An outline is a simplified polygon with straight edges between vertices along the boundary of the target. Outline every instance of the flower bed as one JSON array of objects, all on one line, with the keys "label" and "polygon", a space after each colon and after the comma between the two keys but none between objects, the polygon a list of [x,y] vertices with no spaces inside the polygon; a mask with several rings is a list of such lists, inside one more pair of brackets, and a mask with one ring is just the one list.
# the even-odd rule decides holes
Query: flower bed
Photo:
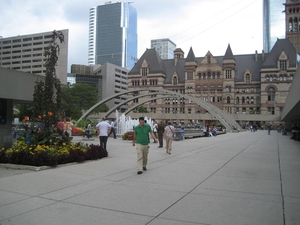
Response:
[{"label": "flower bed", "polygon": [[64,164],[74,162],[82,162],[86,160],[94,160],[102,158],[108,155],[107,151],[98,145],[84,145],[80,143],[73,144],[75,143],[68,144],[64,143],[61,145],[26,144],[24,141],[17,141],[12,147],[7,149],[5,148],[0,148],[0,163],[5,163],[25,165],[38,166],[50,166],[55,167],[60,164]]}]

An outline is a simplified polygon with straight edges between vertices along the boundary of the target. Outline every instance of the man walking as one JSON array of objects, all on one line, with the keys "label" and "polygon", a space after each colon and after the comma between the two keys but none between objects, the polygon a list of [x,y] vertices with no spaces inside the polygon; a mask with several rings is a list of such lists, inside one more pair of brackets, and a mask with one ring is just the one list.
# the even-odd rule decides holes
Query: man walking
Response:
[{"label": "man walking", "polygon": [[108,136],[109,137],[113,132],[114,138],[115,140],[116,138],[115,128],[114,125],[115,127],[114,120],[111,120],[110,126],[111,124],[111,130]]},{"label": "man walking", "polygon": [[149,145],[149,138],[148,140],[149,134],[149,132],[156,143],[157,143],[157,139],[151,129],[150,125],[145,123],[144,117],[140,117],[139,120],[139,125],[137,125],[134,129],[133,147],[134,146],[136,146],[137,154],[137,166],[138,170],[137,174],[143,174],[142,170],[146,171],[147,169],[146,167],[148,159]]},{"label": "man walking", "polygon": [[100,141],[100,146],[106,150],[107,150],[106,147],[107,143],[108,135],[109,134],[111,129],[111,125],[105,121],[105,118],[103,117],[100,122],[96,125],[96,127]]},{"label": "man walking", "polygon": [[158,122],[157,133],[158,133],[159,147],[157,148],[163,148],[163,141],[164,127],[161,120]]}]

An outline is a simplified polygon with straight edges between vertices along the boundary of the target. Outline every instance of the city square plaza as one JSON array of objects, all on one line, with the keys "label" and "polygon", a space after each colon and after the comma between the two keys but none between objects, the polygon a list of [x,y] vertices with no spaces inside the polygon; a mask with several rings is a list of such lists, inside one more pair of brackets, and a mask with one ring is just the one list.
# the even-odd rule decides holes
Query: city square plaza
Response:
[{"label": "city square plaza", "polygon": [[[189,225],[193,224],[232,225],[254,224],[259,225],[295,225],[300,223],[300,142],[290,139],[291,133],[284,135],[273,130],[269,136],[265,129],[254,132],[227,133],[213,137],[205,137],[173,141],[172,155],[166,154],[165,148],[158,148],[158,144],[151,142],[147,170],[140,175],[136,174],[136,151],[131,142],[127,140],[108,138],[108,157],[98,160],[59,166],[55,168],[39,168],[25,167],[25,170],[0,167],[0,224],[5,225],[9,224],[18,225],[28,224],[32,225],[41,224],[90,224],[112,225],[123,224],[138,225],[142,224],[157,225],[172,224]],[[81,141],[90,144],[99,144],[98,137],[89,140],[74,136],[73,142]]]}]

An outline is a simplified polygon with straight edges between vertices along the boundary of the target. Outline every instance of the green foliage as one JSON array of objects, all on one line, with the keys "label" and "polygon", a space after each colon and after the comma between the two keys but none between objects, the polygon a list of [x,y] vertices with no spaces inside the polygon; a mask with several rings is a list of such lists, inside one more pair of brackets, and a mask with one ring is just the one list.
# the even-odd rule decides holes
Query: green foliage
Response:
[{"label": "green foliage", "polygon": [[89,124],[93,124],[94,126],[98,124],[98,121],[96,120],[87,119],[83,119],[79,121],[76,123],[76,126],[80,128],[84,128]]},{"label": "green foliage", "polygon": [[127,137],[127,133],[124,133],[122,136],[122,140],[127,140],[128,136]]},{"label": "green foliage", "polygon": [[[56,77],[55,70],[55,66],[58,60],[59,48],[57,41],[58,39],[61,44],[64,40],[64,36],[62,32],[58,31],[53,31],[52,38],[49,44],[49,47],[45,49],[44,56],[47,58],[45,63],[46,71],[45,75],[45,80],[36,81],[36,84],[34,88],[33,102],[31,108],[32,112],[32,116],[30,117],[32,125],[23,133],[20,138],[26,140],[27,143],[44,143],[50,145],[53,140],[58,138],[59,134],[56,130],[56,125],[59,119],[64,116],[62,112],[61,105],[61,85],[60,80]],[[24,121],[27,121],[28,115],[24,116]],[[37,127],[36,124],[40,124]]]},{"label": "green foliage", "polygon": [[143,106],[139,106],[137,111],[140,113],[148,113],[148,110]]},{"label": "green foliage", "polygon": [[59,145],[54,144],[50,146],[49,145],[41,144],[26,143],[23,141],[17,141],[12,147],[7,149],[2,147],[0,150],[0,163],[6,163],[26,165],[37,166],[50,166],[54,167],[60,164],[75,162],[82,162],[86,160],[93,160],[100,159],[108,155],[107,151],[98,145],[91,145],[87,146],[80,143],[74,144],[76,143],[69,144],[63,143]]},{"label": "green foliage", "polygon": [[33,115],[32,114],[32,105],[30,104],[17,104],[13,107],[16,109],[17,113],[13,115],[13,118],[19,118],[20,121],[22,121],[25,116],[29,116],[30,119]]},{"label": "green foliage", "polygon": [[[94,87],[88,84],[86,84],[78,83],[71,86],[70,87],[66,85],[62,85],[62,106],[66,114],[76,120],[77,119],[82,115],[82,113],[90,108],[98,102],[98,99],[96,91]],[[104,104],[95,109],[94,112],[106,112],[108,111],[108,107]]]},{"label": "green foliage", "polygon": [[218,121],[212,121],[211,125],[213,126],[220,127],[225,127],[222,125],[223,124]]}]

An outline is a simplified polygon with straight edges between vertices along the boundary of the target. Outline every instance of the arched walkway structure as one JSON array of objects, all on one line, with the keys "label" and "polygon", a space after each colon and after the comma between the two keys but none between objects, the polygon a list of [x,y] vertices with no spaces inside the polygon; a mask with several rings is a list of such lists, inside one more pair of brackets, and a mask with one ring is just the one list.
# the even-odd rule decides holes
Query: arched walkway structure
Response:
[{"label": "arched walkway structure", "polygon": [[[243,129],[240,126],[231,116],[212,104],[209,103],[199,99],[197,99],[188,95],[187,95],[172,91],[163,89],[147,88],[137,88],[139,89],[134,89],[118,93],[107,98],[97,103],[88,110],[82,115],[78,121],[86,117],[93,112],[94,109],[108,101],[117,97],[128,93],[137,92],[143,92],[148,91],[148,93],[135,96],[117,105],[109,111],[111,113],[106,113],[107,116],[113,112],[119,107],[124,104],[135,99],[136,99],[147,96],[156,95],[161,95],[157,98],[165,98],[166,96],[170,96],[175,97],[175,96],[184,98],[189,100],[197,104],[207,110],[213,117],[214,118],[218,120],[225,126],[228,131],[232,131],[234,127],[241,130]],[[142,104],[141,102],[141,104],[140,104],[133,106],[130,111]],[[151,98],[142,103],[149,102],[150,101],[154,99],[155,98]]]}]

